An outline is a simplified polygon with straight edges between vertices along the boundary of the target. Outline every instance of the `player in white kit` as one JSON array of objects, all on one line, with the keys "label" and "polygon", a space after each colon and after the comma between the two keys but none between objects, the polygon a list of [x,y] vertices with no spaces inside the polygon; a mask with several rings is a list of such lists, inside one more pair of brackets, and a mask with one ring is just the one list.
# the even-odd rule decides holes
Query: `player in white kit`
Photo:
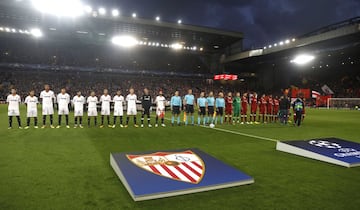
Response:
[{"label": "player in white kit", "polygon": [[17,118],[19,129],[22,129],[21,124],[20,116],[19,105],[21,101],[21,99],[19,95],[17,94],[15,89],[11,89],[11,94],[7,96],[7,100],[6,101],[8,104],[8,110],[9,124],[9,128],[7,129],[11,129],[12,127],[12,118],[15,116]]},{"label": "player in white kit", "polygon": [[61,128],[62,116],[65,115],[66,124],[66,128],[70,128],[69,124],[69,120],[68,115],[69,115],[69,111],[70,95],[67,93],[65,88],[62,88],[60,93],[57,95],[58,111],[58,125],[56,128]]},{"label": "player in white kit", "polygon": [[46,126],[46,116],[49,115],[50,119],[50,127],[53,128],[54,128],[53,123],[53,119],[54,109],[53,104],[54,104],[56,99],[55,96],[54,92],[50,90],[50,87],[47,83],[44,87],[45,91],[44,89],[40,94],[40,98],[42,101],[42,110],[43,120],[43,124],[42,128],[45,128]]},{"label": "player in white kit", "polygon": [[165,127],[164,121],[165,113],[165,106],[166,100],[164,96],[163,97],[163,92],[164,91],[160,90],[158,95],[155,100],[156,108],[156,122],[155,127],[158,127],[158,120],[160,116],[161,122],[161,126],[164,127]]},{"label": "player in white kit", "polygon": [[98,117],[97,109],[98,99],[96,95],[95,97],[95,93],[96,92],[92,91],[90,96],[87,98],[88,114],[87,112],[88,118],[88,125],[90,128],[90,121],[92,116],[94,119],[94,125],[97,126],[97,115]]},{"label": "player in white kit", "polygon": [[128,127],[128,123],[129,123],[130,116],[133,116],[134,122],[134,126],[137,127],[139,126],[136,123],[137,108],[136,107],[137,97],[135,93],[133,88],[131,88],[129,89],[129,93],[126,97],[127,107],[127,116],[126,123],[125,127]]},{"label": "player in white kit", "polygon": [[37,117],[38,114],[37,111],[38,98],[35,95],[35,94],[34,90],[31,90],[29,94],[30,95],[25,98],[25,103],[27,107],[27,127],[26,125],[25,129],[28,129],[30,125],[30,122],[31,118],[34,118],[34,128],[38,128],[37,123],[38,122]]},{"label": "player in white kit", "polygon": [[101,108],[101,123],[100,128],[103,128],[104,126],[104,116],[108,117],[107,118],[107,123],[108,127],[113,127],[110,124],[110,109],[111,97],[108,93],[108,90],[106,89],[104,89],[103,94],[100,98]]},{"label": "player in white kit", "polygon": [[84,108],[85,101],[85,97],[81,95],[81,91],[78,91],[76,96],[74,96],[72,102],[74,106],[74,119],[75,123],[74,128],[77,128],[79,126],[81,128],[83,128],[82,123]]},{"label": "player in white kit", "polygon": [[121,95],[121,91],[117,91],[117,94],[113,97],[114,107],[114,117],[113,122],[114,122],[112,127],[115,128],[116,126],[116,122],[118,116],[120,119],[120,127],[123,127],[123,106],[125,101],[123,96]]}]

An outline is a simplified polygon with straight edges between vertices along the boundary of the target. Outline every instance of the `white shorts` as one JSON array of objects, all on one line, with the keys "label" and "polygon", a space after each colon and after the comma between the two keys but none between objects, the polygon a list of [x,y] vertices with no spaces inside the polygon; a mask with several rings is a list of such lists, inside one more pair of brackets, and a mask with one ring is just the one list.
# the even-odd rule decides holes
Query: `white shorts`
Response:
[{"label": "white shorts", "polygon": [[83,115],[83,109],[77,109],[79,110],[75,109],[74,112],[74,116],[77,117],[82,117]]},{"label": "white shorts", "polygon": [[8,109],[8,116],[19,116],[20,114],[19,109]]},{"label": "white shorts", "polygon": [[102,107],[101,111],[101,115],[110,115],[110,109],[107,108],[103,109]]},{"label": "white shorts", "polygon": [[137,115],[137,111],[136,107],[131,107],[133,106],[127,108],[127,115]]},{"label": "white shorts", "polygon": [[158,116],[162,116],[160,115],[165,114],[165,108],[156,108],[156,115]]},{"label": "white shorts", "polygon": [[123,116],[123,108],[115,108],[114,111],[114,116]]},{"label": "white shorts", "polygon": [[37,117],[37,109],[29,109],[31,110],[27,110],[27,117]]},{"label": "white shorts", "polygon": [[59,115],[68,115],[69,114],[69,110],[68,107],[59,107],[58,114]]},{"label": "white shorts", "polygon": [[54,110],[52,106],[43,106],[42,109],[42,114],[45,115],[53,115],[54,114]]},{"label": "white shorts", "polygon": [[97,108],[88,108],[88,117],[93,117],[98,115],[97,110]]}]

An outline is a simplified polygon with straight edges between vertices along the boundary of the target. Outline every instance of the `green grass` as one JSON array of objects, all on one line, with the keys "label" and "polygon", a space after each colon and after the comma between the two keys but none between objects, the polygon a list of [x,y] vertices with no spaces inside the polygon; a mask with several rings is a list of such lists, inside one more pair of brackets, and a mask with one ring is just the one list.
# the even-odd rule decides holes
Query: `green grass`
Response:
[{"label": "green grass", "polygon": [[[276,151],[274,142],[261,140],[223,132],[211,129],[197,127],[137,128],[130,127],[126,129],[117,128],[51,129],[7,130],[6,105],[0,105],[0,209],[141,209],[288,209],[358,209],[360,205],[360,167],[350,169]],[[196,147],[241,170],[255,178],[255,184],[220,190],[142,202],[133,201],[109,165],[109,152],[122,152],[177,149]],[[297,128],[291,126],[269,125],[217,126],[226,129],[281,140],[309,139],[319,137],[337,137],[360,142],[360,112],[354,111],[322,110],[308,110],[304,126]]]}]

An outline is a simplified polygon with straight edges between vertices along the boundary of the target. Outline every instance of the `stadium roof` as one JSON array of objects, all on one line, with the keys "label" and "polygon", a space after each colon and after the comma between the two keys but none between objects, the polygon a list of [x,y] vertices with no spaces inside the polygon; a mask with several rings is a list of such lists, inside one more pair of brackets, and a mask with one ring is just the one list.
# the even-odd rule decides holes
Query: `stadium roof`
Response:
[{"label": "stadium roof", "polygon": [[115,17],[111,15],[101,15],[97,12],[93,12],[77,18],[61,18],[47,14],[43,14],[31,7],[27,1],[14,2],[16,1],[5,0],[0,2],[0,26],[30,30],[31,26],[40,28],[47,38],[53,38],[57,40],[64,40],[69,41],[73,37],[82,37],[82,41],[95,44],[109,42],[113,36],[123,34],[135,36],[139,41],[154,44],[161,43],[169,45],[175,43],[179,43],[185,47],[200,49],[209,52],[213,52],[219,49],[225,48],[236,43],[242,43],[243,35],[241,32],[226,31],[212,28],[189,25],[181,23],[171,23],[169,22],[122,16]]}]

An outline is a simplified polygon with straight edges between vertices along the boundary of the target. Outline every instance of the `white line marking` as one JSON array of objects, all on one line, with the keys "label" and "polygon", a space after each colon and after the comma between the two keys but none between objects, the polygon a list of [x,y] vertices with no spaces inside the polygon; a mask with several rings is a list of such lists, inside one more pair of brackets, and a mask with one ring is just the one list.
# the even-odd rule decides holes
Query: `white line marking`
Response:
[{"label": "white line marking", "polygon": [[[276,142],[278,142],[278,140],[270,138],[254,135],[243,133],[235,131],[228,130],[220,128],[211,128],[207,126],[201,125],[200,126],[200,127],[205,128],[212,129],[224,132],[240,135],[253,138],[269,141]],[[172,120],[169,118],[163,118],[170,121]]]}]

